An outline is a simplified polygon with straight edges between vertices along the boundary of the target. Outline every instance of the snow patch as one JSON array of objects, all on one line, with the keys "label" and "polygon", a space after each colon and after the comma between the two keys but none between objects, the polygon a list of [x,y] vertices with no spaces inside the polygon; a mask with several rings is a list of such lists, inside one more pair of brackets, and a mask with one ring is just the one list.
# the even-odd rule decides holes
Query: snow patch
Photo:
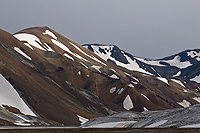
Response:
[{"label": "snow patch", "polygon": [[200,97],[194,97],[193,99],[198,102],[200,103]]},{"label": "snow patch", "polygon": [[133,57],[140,61],[150,65],[157,66],[166,66],[161,64],[160,65],[160,61],[151,60],[147,60],[143,58]]},{"label": "snow patch", "polygon": [[[14,35],[17,39],[21,41],[25,41],[28,42],[29,45],[36,47],[39,49],[44,50],[42,51],[47,51],[41,46],[39,45],[43,43],[40,42],[40,39],[34,35],[26,33],[21,33],[19,34]],[[27,46],[27,43],[26,44]]]},{"label": "snow patch", "polygon": [[13,124],[20,126],[30,126],[32,124],[28,123],[25,123],[21,121],[17,121]]},{"label": "snow patch", "polygon": [[46,35],[46,34],[50,36],[56,40],[57,40],[57,36],[56,38],[55,34],[48,30],[47,30],[42,34]]},{"label": "snow patch", "polygon": [[12,106],[17,108],[23,113],[27,115],[29,115],[36,116],[24,102],[21,98],[17,92],[9,82],[0,74],[0,86],[1,84],[0,91],[1,91],[0,96],[0,104],[1,106],[4,105]]},{"label": "snow patch", "polygon": [[92,66],[90,66],[94,68],[101,73],[100,69],[101,69],[102,66],[94,65]]},{"label": "snow patch", "polygon": [[173,76],[173,77],[177,77],[181,75],[181,71],[179,71],[174,75]]},{"label": "snow patch", "polygon": [[136,77],[132,77],[132,79],[136,80],[138,83],[139,81]]},{"label": "snow patch", "polygon": [[190,103],[186,100],[181,101],[183,102],[177,102],[177,103],[185,108],[190,106],[192,104]]},{"label": "snow patch", "polygon": [[169,85],[168,80],[166,78],[158,77],[156,78],[158,79]]},{"label": "snow patch", "polygon": [[119,92],[117,93],[120,94],[123,92],[124,88],[121,88]]},{"label": "snow patch", "polygon": [[133,84],[139,84],[137,82],[131,81]]},{"label": "snow patch", "polygon": [[130,96],[128,95],[127,95],[123,102],[123,107],[127,110],[129,110],[133,108],[133,106],[134,108],[133,103]]},{"label": "snow patch", "polygon": [[32,46],[27,43],[24,43],[26,46],[33,50],[33,47],[30,47]]},{"label": "snow patch", "polygon": [[78,117],[80,122],[81,122],[81,125],[87,122],[89,119],[83,117],[79,115],[76,116]]},{"label": "snow patch", "polygon": [[132,76],[128,73],[124,72],[127,76],[131,77]]},{"label": "snow patch", "polygon": [[74,61],[74,60],[71,56],[66,53],[64,53],[64,56],[68,58],[69,59],[70,59]]},{"label": "snow patch", "polygon": [[199,75],[197,76],[193,77],[195,78],[190,79],[190,81],[194,81],[198,83],[200,83],[200,76]]},{"label": "snow patch", "polygon": [[185,87],[183,83],[181,81],[174,79],[170,79],[173,81],[179,84],[183,87]]},{"label": "snow patch", "polygon": [[78,74],[81,75],[81,71],[79,71]]},{"label": "snow patch", "polygon": [[150,111],[145,107],[143,107],[144,112],[145,111]]},{"label": "snow patch", "polygon": [[110,89],[110,93],[112,93],[116,91],[116,87],[113,87]]},{"label": "snow patch", "polygon": [[177,55],[177,56],[174,57],[174,59],[166,61],[167,60],[163,61],[165,60],[162,61],[165,62],[171,65],[172,66],[173,66],[183,69],[181,68],[185,68],[188,67],[192,65],[189,61],[182,62],[180,61],[181,57]]},{"label": "snow patch", "polygon": [[18,47],[14,47],[14,50],[18,52],[18,53],[22,55],[29,60],[31,60],[31,58],[25,53],[20,49]]},{"label": "snow patch", "polygon": [[47,45],[49,44],[44,43],[45,48],[46,46],[47,51],[50,51],[55,52],[52,48]]},{"label": "snow patch", "polygon": [[84,63],[80,62],[80,64],[81,64],[86,68],[88,69],[88,65],[87,67]]},{"label": "snow patch", "polygon": [[133,87],[133,88],[135,87],[131,84],[128,84],[129,87]]},{"label": "snow patch", "polygon": [[150,101],[148,97],[141,93],[142,96],[146,99]]},{"label": "snow patch", "polygon": [[112,70],[113,72],[117,72],[115,70],[111,68],[110,70]]},{"label": "snow patch", "polygon": [[160,78],[161,76],[152,66],[151,68],[156,74],[157,72],[157,74]]},{"label": "snow patch", "polygon": [[110,77],[115,79],[119,79],[119,77],[114,74],[113,73]]}]

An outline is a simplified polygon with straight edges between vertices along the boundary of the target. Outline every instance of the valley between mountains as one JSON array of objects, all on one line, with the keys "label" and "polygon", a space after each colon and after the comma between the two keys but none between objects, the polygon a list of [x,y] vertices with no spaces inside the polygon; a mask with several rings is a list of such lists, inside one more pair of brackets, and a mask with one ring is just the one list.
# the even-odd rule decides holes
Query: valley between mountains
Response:
[{"label": "valley between mountains", "polygon": [[[169,112],[165,109],[171,109],[177,112],[181,112],[182,110],[194,107],[198,111],[197,106],[200,102],[200,49],[188,50],[179,53],[165,58],[155,60],[134,56],[120,49],[115,45],[93,44],[88,44],[80,45],[55,31],[47,27],[33,27],[11,34],[0,29],[0,91],[0,125],[13,126],[79,126],[90,119],[94,120],[98,117],[102,118],[118,113],[137,111],[137,120],[144,125],[144,117],[147,118],[153,117],[153,113],[143,115],[139,112],[149,112],[157,110]],[[129,123],[128,127],[143,127],[135,125]],[[168,121],[160,120],[163,124]],[[188,124],[182,125],[179,122],[179,126],[184,126]],[[150,119],[154,122],[148,124],[151,124],[157,121]],[[139,115],[143,118],[139,120]],[[90,121],[87,125],[91,126]]]}]

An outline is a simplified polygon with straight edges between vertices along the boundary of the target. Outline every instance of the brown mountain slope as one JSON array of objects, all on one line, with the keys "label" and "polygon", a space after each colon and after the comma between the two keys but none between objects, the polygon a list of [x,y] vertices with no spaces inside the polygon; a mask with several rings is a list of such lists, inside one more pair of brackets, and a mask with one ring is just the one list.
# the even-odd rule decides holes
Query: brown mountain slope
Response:
[{"label": "brown mountain slope", "polygon": [[[47,27],[36,27],[23,30],[15,34],[16,35],[23,33],[27,33],[38,37],[40,46],[44,47],[46,44],[54,51],[53,54],[58,53],[62,56],[66,54],[70,56],[70,58],[67,56],[66,60],[61,60],[58,58],[51,58],[51,60],[47,59],[49,56],[44,58],[52,65],[62,69],[62,72],[54,72],[51,78],[52,78],[61,84],[61,79],[69,82],[77,86],[91,91],[100,97],[105,105],[109,108],[116,111],[121,110],[123,110],[123,102],[127,95],[131,95],[130,96],[134,105],[133,110],[140,111],[144,110],[143,106],[149,109],[171,108],[182,107],[176,102],[181,102],[182,100],[187,98],[187,100],[193,104],[198,103],[192,98],[199,95],[191,90],[188,94],[183,91],[185,88],[176,83],[169,79],[164,79],[170,82],[167,84],[161,80],[155,77],[142,75],[141,73],[135,72],[130,71],[123,68],[104,61],[95,54],[79,45],[56,32]],[[190,83],[185,86],[191,86],[187,88],[197,87],[199,85],[194,83]],[[116,87],[115,93],[110,93],[113,87]],[[65,62],[70,62],[73,67],[70,70],[68,66],[70,64]],[[38,52],[41,58],[45,56],[43,55]],[[51,52],[47,49],[43,50],[43,51],[49,52]],[[149,100],[143,96],[145,95],[148,96]],[[60,46],[58,43],[64,44],[64,48],[61,44]],[[30,41],[29,39],[25,39],[22,41],[26,40]],[[57,81],[56,78],[54,75],[57,75]],[[129,85],[132,83],[132,86]],[[190,97],[189,99],[186,97]]]},{"label": "brown mountain slope", "polygon": [[[79,45],[58,33],[47,27],[34,27],[15,33],[14,36],[4,31],[0,30],[0,72],[15,88],[23,99],[35,113],[39,116],[62,123],[66,125],[79,125],[80,123],[77,116],[78,115],[88,118],[107,115],[113,113],[127,110],[144,111],[145,109],[152,110],[182,107],[176,102],[180,102],[185,99],[192,104],[198,103],[192,98],[200,96],[199,94],[189,89],[190,88],[199,86],[198,84],[187,82],[189,83],[184,83],[186,88],[167,78],[168,84],[155,77],[132,71],[129,70],[105,61],[89,50]],[[187,94],[182,90],[188,89]]]},{"label": "brown mountain slope", "polygon": [[[93,105],[95,109],[96,105],[82,96],[78,93],[73,90],[65,83],[64,89],[54,81],[43,74],[42,69],[44,67],[39,67],[39,70],[36,65],[40,65],[40,63],[36,64],[33,63],[28,60],[13,50],[12,48],[17,46],[18,47],[26,49],[26,53],[29,49],[24,48],[24,45],[11,35],[1,30],[0,52],[1,64],[0,71],[6,78],[15,88],[26,102],[33,110],[36,114],[42,117],[47,118],[51,120],[57,121],[66,125],[79,125],[80,122],[78,120],[77,113],[74,113],[74,110],[80,110],[80,112],[85,112],[85,114],[92,114],[90,110],[85,109],[84,105],[74,97],[78,97],[86,104]],[[41,62],[45,62],[45,60],[37,55],[37,53],[32,53],[32,55],[37,56],[34,58],[39,58]],[[97,109],[100,113],[102,109],[99,105]],[[33,69],[31,69],[23,64],[30,66]],[[22,61],[23,63],[19,62],[18,60]],[[56,71],[59,68],[55,68]]]}]

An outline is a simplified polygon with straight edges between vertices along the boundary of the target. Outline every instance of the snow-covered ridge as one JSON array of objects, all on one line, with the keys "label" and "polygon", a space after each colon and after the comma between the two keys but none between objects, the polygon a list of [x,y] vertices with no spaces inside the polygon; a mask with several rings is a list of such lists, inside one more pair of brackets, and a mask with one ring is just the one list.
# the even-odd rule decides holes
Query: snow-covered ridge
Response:
[{"label": "snow-covered ridge", "polygon": [[[115,52],[115,50],[113,50],[114,46],[110,45],[112,46],[105,46],[107,45],[103,46],[91,45],[92,48],[95,54],[96,54],[106,61],[109,60],[110,60],[114,61],[117,65],[128,69],[133,71],[137,71],[148,74],[148,75],[152,75],[152,74],[141,68],[140,67],[136,61],[137,60],[133,60],[127,55],[123,52],[121,50],[121,52],[125,58],[125,59],[130,63],[126,64],[117,60],[111,56],[113,51]],[[87,46],[83,46],[87,48],[89,47]]]},{"label": "snow-covered ridge", "polygon": [[161,62],[165,62],[171,65],[172,66],[173,66],[183,69],[181,68],[185,68],[188,67],[192,65],[189,61],[182,62],[180,61],[181,57],[178,55],[173,58],[175,59],[169,60],[164,60]]},{"label": "snow-covered ridge", "polygon": [[[200,61],[200,50],[198,53],[198,50],[187,52],[183,52],[173,56],[168,57],[161,59],[156,59],[156,60],[145,58],[133,56],[131,54],[127,53],[124,51],[119,49],[117,46],[113,45],[92,44],[91,44],[82,45],[87,48],[105,60],[113,63],[119,66],[123,67],[132,71],[137,71],[142,73],[145,74],[158,77],[166,77],[170,76],[177,77],[181,75],[182,76],[186,69],[186,68],[190,69],[190,65],[191,66],[196,63],[195,61],[190,58],[194,58],[198,61]],[[172,69],[172,72],[167,70]],[[161,70],[163,67],[163,71]]]}]

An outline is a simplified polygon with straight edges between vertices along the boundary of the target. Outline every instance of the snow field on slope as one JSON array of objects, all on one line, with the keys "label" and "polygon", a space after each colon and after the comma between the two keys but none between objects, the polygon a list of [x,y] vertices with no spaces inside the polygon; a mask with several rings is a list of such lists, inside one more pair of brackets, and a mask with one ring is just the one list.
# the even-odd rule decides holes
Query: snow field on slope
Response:
[{"label": "snow field on slope", "polygon": [[47,51],[37,43],[43,44],[40,42],[40,39],[34,35],[26,33],[21,33],[19,34],[14,35],[17,39],[21,41],[25,41],[28,42],[29,45],[36,47],[39,49],[44,50],[42,51]]},{"label": "snow field on slope", "polygon": [[31,58],[25,53],[20,49],[18,47],[14,47],[14,50],[18,52],[18,53],[22,55],[29,60],[31,60]]},{"label": "snow field on slope", "polygon": [[134,108],[133,103],[130,96],[128,95],[127,95],[123,102],[123,107],[127,110],[129,110],[133,108],[133,106]]},{"label": "snow field on slope", "polygon": [[180,59],[181,57],[177,55],[178,56],[173,57],[175,58],[171,60],[162,60],[162,62],[165,62],[171,65],[172,66],[173,66],[183,69],[181,68],[185,68],[188,67],[192,65],[189,61],[181,62]]},{"label": "snow field on slope", "polygon": [[1,90],[0,97],[0,102],[1,106],[4,105],[12,106],[19,109],[21,112],[27,115],[29,115],[36,116],[24,102],[21,98],[17,92],[9,82],[0,74],[0,85],[1,83],[0,92]]}]

